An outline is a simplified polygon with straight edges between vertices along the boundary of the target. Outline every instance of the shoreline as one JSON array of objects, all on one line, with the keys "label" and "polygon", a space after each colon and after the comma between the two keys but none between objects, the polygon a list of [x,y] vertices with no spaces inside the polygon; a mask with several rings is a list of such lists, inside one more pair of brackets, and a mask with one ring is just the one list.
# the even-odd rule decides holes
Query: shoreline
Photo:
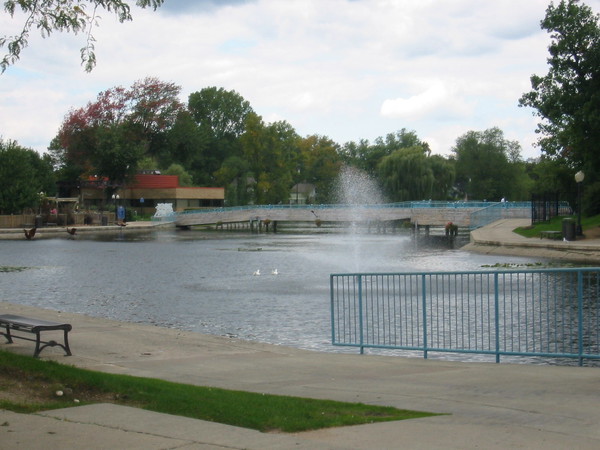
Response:
[{"label": "shoreline", "polygon": [[[54,227],[46,227],[38,228],[33,240],[38,239],[42,239],[50,237],[54,238],[63,233],[66,238],[72,237],[66,233],[67,228],[77,228],[77,234],[98,233],[107,233],[122,232],[150,230],[159,227],[173,226],[172,222],[136,221],[138,222],[128,222],[126,226],[112,225],[78,225]],[[6,228],[0,230],[0,240],[25,240],[23,228]]]},{"label": "shoreline", "polygon": [[547,247],[533,246],[517,246],[500,244],[481,244],[472,242],[462,247],[461,250],[480,254],[522,257],[531,257],[555,260],[561,262],[565,262],[589,264],[600,264],[600,251],[592,249],[571,249],[567,248],[561,249],[555,249]]},{"label": "shoreline", "polygon": [[[529,223],[529,219],[507,219],[500,220],[470,232],[470,242],[459,249],[461,250],[481,254],[550,259],[556,261],[595,265],[600,263],[600,239],[584,239],[573,241],[552,241],[533,238],[525,238],[513,232],[515,228]],[[77,229],[77,234],[128,232],[150,231],[157,227],[174,227],[172,222],[137,221],[127,223],[126,227],[115,225],[87,225],[68,227]],[[72,237],[66,233],[67,227],[46,227],[38,229],[34,239],[54,238],[61,234],[67,239]],[[12,229],[0,229],[0,240],[26,240],[22,227]]]}]

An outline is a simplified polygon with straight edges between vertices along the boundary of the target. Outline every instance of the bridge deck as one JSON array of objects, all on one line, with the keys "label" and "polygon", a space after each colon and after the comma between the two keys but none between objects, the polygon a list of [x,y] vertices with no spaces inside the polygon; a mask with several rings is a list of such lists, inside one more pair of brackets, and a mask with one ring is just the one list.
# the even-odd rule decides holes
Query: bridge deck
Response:
[{"label": "bridge deck", "polygon": [[[399,221],[406,220],[420,225],[443,226],[450,221],[460,227],[471,227],[472,213],[500,205],[496,203],[460,203],[440,202],[440,204],[424,202],[408,202],[398,204],[372,205],[292,205],[238,207],[193,211],[177,214],[175,222],[178,227],[185,227],[199,225],[238,223],[267,220],[273,222],[312,222],[318,220],[325,222],[354,222]],[[528,217],[530,213],[530,206],[509,207],[502,205],[502,218],[511,217]]]}]

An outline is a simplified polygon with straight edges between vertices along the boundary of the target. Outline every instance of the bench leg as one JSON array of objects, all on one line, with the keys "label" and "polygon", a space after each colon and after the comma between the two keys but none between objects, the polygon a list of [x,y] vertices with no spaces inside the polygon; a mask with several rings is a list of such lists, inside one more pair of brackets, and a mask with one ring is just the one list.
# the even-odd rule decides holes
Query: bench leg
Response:
[{"label": "bench leg", "polygon": [[[42,350],[49,346],[53,347],[56,346],[62,347],[67,356],[72,356],[68,341],[68,331],[64,329],[64,345],[52,340],[45,342],[41,341],[40,332],[39,330],[36,334],[36,345],[34,353],[34,359],[38,357]],[[43,346],[39,345],[42,343],[44,344]]]},{"label": "bench leg", "polygon": [[72,354],[69,346],[68,337],[68,331],[66,330],[64,330],[64,345],[63,347],[65,351],[67,356],[72,356]]},{"label": "bench leg", "polygon": [[40,348],[40,331],[36,332],[36,345],[33,357],[36,358],[40,355],[39,354],[43,348],[44,347]]},{"label": "bench leg", "polygon": [[13,343],[12,337],[11,335],[9,326],[8,325],[4,328],[6,329],[5,333],[2,333],[5,337],[7,339],[7,343]]}]

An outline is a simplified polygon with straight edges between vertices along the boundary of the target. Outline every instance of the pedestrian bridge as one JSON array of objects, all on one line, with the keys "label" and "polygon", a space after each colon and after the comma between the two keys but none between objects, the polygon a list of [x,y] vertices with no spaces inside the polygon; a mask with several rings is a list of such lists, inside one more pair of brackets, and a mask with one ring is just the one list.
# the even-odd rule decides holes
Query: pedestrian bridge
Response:
[{"label": "pedestrian bridge", "polygon": [[443,226],[449,222],[461,227],[473,229],[502,218],[524,218],[531,217],[531,202],[405,202],[386,204],[360,205],[335,204],[329,205],[254,205],[237,207],[191,210],[175,214],[175,225],[180,228],[201,225],[245,223],[314,222],[382,223],[397,221],[408,221],[417,226]]}]

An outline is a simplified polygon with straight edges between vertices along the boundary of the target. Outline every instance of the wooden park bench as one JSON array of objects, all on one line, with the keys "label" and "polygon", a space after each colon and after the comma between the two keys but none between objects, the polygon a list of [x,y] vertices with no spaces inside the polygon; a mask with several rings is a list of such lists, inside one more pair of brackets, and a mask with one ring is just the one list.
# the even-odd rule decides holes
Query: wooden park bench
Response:
[{"label": "wooden park bench", "polygon": [[[9,344],[13,342],[13,338],[28,340],[36,343],[35,351],[33,356],[37,358],[43,349],[49,346],[53,347],[58,346],[64,350],[67,356],[72,356],[68,341],[68,333],[73,328],[70,324],[54,322],[36,319],[16,315],[6,314],[0,316],[0,330],[4,329],[6,331],[0,331],[0,334],[5,336]],[[41,339],[41,333],[55,330],[63,330],[64,334],[64,343],[62,344],[52,340],[45,341]],[[28,333],[37,335],[35,339],[20,335],[13,334],[14,330],[20,333]]]},{"label": "wooden park bench", "polygon": [[546,238],[549,239],[554,239],[554,240],[558,239],[562,239],[562,232],[560,231],[541,231],[540,234],[540,239]]}]

